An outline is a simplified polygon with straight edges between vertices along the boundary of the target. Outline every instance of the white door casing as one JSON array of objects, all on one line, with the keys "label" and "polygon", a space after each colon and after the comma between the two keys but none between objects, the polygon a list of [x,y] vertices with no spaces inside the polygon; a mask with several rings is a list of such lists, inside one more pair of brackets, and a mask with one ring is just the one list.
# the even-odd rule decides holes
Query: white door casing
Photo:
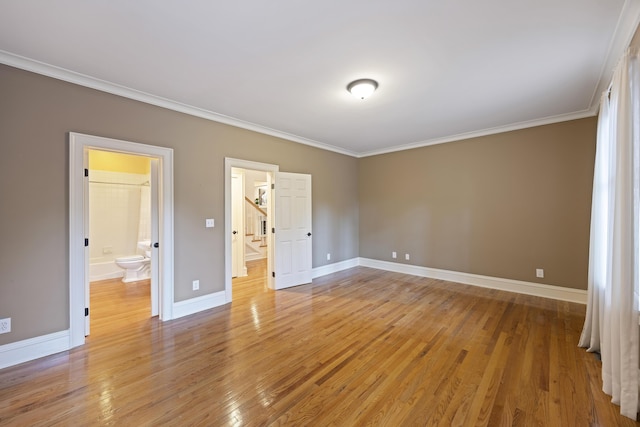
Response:
[{"label": "white door casing", "polygon": [[[268,164],[226,157],[225,162],[224,205],[225,237],[225,302],[230,303],[232,299],[232,242],[231,238],[232,234],[232,169],[235,168],[263,171],[267,173],[268,180],[269,184],[272,180],[271,174],[279,170],[279,165]],[[273,271],[274,254],[273,256],[274,246],[272,240],[272,234],[268,232],[267,239],[267,256],[269,267],[269,271]],[[272,219],[273,215],[268,215],[267,220],[267,228],[270,230],[273,226]],[[273,212],[272,207],[272,197],[268,197],[267,202],[268,212]],[[272,278],[269,275],[268,282],[269,287],[273,288]]]},{"label": "white door casing", "polygon": [[275,177],[275,187],[274,191],[275,203],[274,209],[275,225],[275,289],[281,289],[312,282],[312,214],[311,175],[280,172],[276,172]]},{"label": "white door casing", "polygon": [[85,197],[86,180],[83,172],[86,166],[86,150],[94,149],[144,155],[156,159],[158,183],[156,192],[158,207],[158,233],[156,242],[160,242],[160,248],[151,250],[156,252],[151,263],[159,267],[157,274],[159,293],[158,313],[161,320],[170,320],[173,316],[173,296],[174,292],[173,273],[174,262],[173,241],[173,153],[172,149],[70,132],[69,137],[70,168],[69,175],[69,269],[69,310],[69,348],[84,344],[86,327],[85,304],[87,299],[88,267],[88,250],[85,245],[85,239],[88,235],[88,222],[86,215],[85,206],[89,199]]},{"label": "white door casing", "polygon": [[[89,178],[87,174],[89,162],[89,149],[84,149],[82,154],[83,156],[83,165],[85,178],[82,182],[83,192],[83,211],[82,215],[84,223],[83,230],[83,236],[88,237],[90,233],[90,220],[89,197]],[[84,265],[87,267],[84,269],[83,282],[85,287],[84,306],[86,311],[90,311],[90,273],[88,268],[90,257],[90,246],[85,244],[83,253]],[[90,334],[90,316],[86,315],[84,317],[84,335],[86,336]]]},{"label": "white door casing", "polygon": [[[150,200],[152,209],[150,209],[151,219],[151,241],[152,245],[156,242],[160,241],[159,231],[160,219],[160,209],[156,208],[160,206],[161,195],[159,189],[159,159],[152,158],[150,162]],[[155,316],[159,315],[159,294],[160,272],[160,254],[158,249],[152,247],[151,252],[151,315]]]},{"label": "white door casing", "polygon": [[243,174],[239,173],[232,173],[232,259],[232,277],[245,276],[244,243],[244,185]]}]

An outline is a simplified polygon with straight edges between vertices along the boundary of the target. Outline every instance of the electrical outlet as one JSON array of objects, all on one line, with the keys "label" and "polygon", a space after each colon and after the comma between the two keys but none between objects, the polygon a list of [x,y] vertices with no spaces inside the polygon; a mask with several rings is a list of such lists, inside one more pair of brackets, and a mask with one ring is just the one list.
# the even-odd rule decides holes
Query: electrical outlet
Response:
[{"label": "electrical outlet", "polygon": [[397,254],[394,250],[392,253],[392,258],[395,259],[397,258]]},{"label": "electrical outlet", "polygon": [[8,333],[11,332],[11,318],[3,318],[5,319],[0,319],[0,334]]},{"label": "electrical outlet", "polygon": [[405,254],[405,260],[408,260],[406,261],[410,260],[410,254],[406,253],[408,254]]},{"label": "electrical outlet", "polygon": [[192,283],[192,287],[194,291],[199,290],[199,280],[194,280]]},{"label": "electrical outlet", "polygon": [[208,228],[213,228],[215,223],[214,220],[215,219],[206,219],[205,222],[205,227]]},{"label": "electrical outlet", "polygon": [[327,253],[327,260],[331,260],[331,254],[329,253]]},{"label": "electrical outlet", "polygon": [[539,278],[544,278],[544,269],[536,269],[536,277]]}]

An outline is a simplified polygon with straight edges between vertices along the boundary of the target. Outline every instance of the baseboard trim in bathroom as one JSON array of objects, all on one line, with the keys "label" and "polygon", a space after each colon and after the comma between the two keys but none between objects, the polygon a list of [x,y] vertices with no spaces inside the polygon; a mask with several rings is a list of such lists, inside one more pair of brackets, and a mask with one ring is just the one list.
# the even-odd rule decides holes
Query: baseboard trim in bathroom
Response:
[{"label": "baseboard trim in bathroom", "polygon": [[0,346],[0,369],[26,362],[67,350],[70,348],[69,331],[65,330],[7,344]]},{"label": "baseboard trim in bathroom", "polygon": [[108,262],[94,263],[90,264],[89,269],[89,278],[90,282],[113,279],[116,278],[122,278],[125,272],[115,264],[115,261],[110,261]]},{"label": "baseboard trim in bathroom", "polygon": [[173,317],[174,319],[197,313],[201,311],[217,307],[225,304],[226,302],[225,291],[220,291],[218,292],[186,300],[173,303]]}]

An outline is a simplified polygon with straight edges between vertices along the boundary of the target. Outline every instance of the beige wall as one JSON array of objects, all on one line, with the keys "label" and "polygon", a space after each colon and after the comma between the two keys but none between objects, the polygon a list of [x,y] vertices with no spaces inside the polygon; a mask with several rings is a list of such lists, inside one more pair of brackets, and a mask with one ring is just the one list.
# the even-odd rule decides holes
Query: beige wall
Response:
[{"label": "beige wall", "polygon": [[[360,257],[392,261],[391,252],[398,251],[398,262],[440,269],[586,289],[591,191],[595,150],[596,118],[583,119],[361,159],[359,164],[360,200]],[[536,279],[535,268],[545,269],[545,279]],[[404,261],[404,253],[410,253],[411,261]]]},{"label": "beige wall", "polygon": [[[0,317],[11,317],[13,332],[0,337],[0,345],[68,328],[68,132],[72,131],[173,148],[175,167],[175,301],[180,301],[224,289],[224,157],[278,164],[282,170],[313,174],[313,267],[325,265],[328,251],[334,263],[359,256],[389,261],[392,250],[399,252],[397,262],[584,289],[586,285],[589,216],[596,118],[585,119],[361,159],[357,159],[217,123],[0,65],[0,297]],[[203,227],[204,218],[215,217],[217,227],[210,231]],[[546,279],[535,279],[534,268],[545,268]],[[191,291],[191,280],[200,279],[200,291]],[[404,253],[411,254],[411,261],[404,261]]]},{"label": "beige wall", "polygon": [[[68,229],[68,131],[77,132],[174,148],[175,209],[175,300],[179,301],[224,290],[224,186],[224,157],[230,157],[280,165],[280,170],[313,174],[313,267],[327,265],[326,252],[332,252],[332,263],[358,256],[358,222],[357,159],[175,112],[12,68],[0,64],[0,219],[0,317],[12,317],[12,333],[0,336],[0,345],[67,329],[69,312]],[[217,226],[212,230],[204,228],[204,218],[215,217]],[[194,293],[190,287],[193,279],[200,279],[200,290]]]}]

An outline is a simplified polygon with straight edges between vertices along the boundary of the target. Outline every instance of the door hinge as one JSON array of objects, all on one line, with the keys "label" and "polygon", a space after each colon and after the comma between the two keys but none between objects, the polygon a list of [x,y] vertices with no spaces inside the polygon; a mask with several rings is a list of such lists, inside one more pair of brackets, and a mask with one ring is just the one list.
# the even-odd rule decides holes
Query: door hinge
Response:
[{"label": "door hinge", "polygon": [[273,182],[271,185],[271,189],[274,190],[275,189],[275,185]]},{"label": "door hinge", "polygon": [[275,278],[276,277],[276,273],[274,272],[272,272],[272,277]]},{"label": "door hinge", "polygon": [[84,310],[85,316],[89,316],[89,308],[85,308]]},{"label": "door hinge", "polygon": [[272,228],[272,234],[275,234],[275,228]]},{"label": "door hinge", "polygon": [[84,246],[87,247],[89,246],[89,240],[90,239],[86,238],[84,240]]},{"label": "door hinge", "polygon": [[89,176],[89,171],[86,167],[84,170],[84,176],[87,177]]}]

